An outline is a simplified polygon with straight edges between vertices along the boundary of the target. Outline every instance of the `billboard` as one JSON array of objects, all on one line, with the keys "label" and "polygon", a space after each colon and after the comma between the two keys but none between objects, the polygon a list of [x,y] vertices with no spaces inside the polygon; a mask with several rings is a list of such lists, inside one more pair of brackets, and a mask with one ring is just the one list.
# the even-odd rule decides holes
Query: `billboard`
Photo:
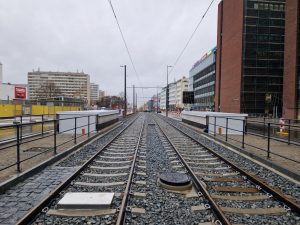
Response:
[{"label": "billboard", "polygon": [[183,94],[183,103],[186,104],[194,104],[194,92],[192,91],[188,92],[190,91],[184,91]]},{"label": "billboard", "polygon": [[19,87],[15,86],[15,99],[26,99],[26,87]]}]

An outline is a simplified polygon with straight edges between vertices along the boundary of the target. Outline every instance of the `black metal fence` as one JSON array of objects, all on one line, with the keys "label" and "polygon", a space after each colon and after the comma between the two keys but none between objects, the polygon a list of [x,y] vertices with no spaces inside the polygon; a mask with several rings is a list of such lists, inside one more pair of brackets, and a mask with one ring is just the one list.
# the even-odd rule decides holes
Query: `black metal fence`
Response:
[{"label": "black metal fence", "polygon": [[[0,126],[0,132],[5,134],[5,133],[14,131],[15,136],[11,138],[4,139],[0,142],[0,158],[5,159],[1,155],[5,150],[13,151],[14,148],[16,152],[15,162],[4,166],[0,167],[0,172],[16,166],[17,171],[21,173],[21,164],[24,162],[44,154],[52,151],[54,155],[57,154],[57,149],[62,146],[73,141],[76,145],[80,137],[81,138],[87,135],[88,139],[92,133],[98,133],[101,127],[98,123],[98,116],[96,115],[79,116],[70,118],[56,119],[44,120],[44,116],[41,114],[41,121],[22,123],[22,117],[12,125],[8,125]],[[45,150],[26,158],[21,159],[21,147],[28,143],[32,143],[49,137],[53,137],[52,144],[47,141],[47,144],[51,146]],[[60,131],[59,126],[59,122],[67,120],[73,120],[74,127],[66,130]],[[58,144],[57,141],[58,136],[65,133],[71,133],[71,139],[62,142]],[[28,134],[24,134],[24,130],[28,127],[32,127],[35,126],[40,126],[39,132],[32,132]],[[84,124],[78,125],[78,120],[81,118],[87,118],[87,122]],[[85,128],[80,135],[78,129],[87,127],[87,133],[85,133]],[[45,125],[52,127],[52,129],[45,129]],[[90,122],[92,117],[95,117],[95,122]],[[23,152],[30,150],[31,149],[24,149]]]},{"label": "black metal fence", "polygon": [[[206,121],[207,130],[209,134],[215,137],[220,137],[224,138],[226,142],[230,141],[234,141],[235,143],[239,143],[241,148],[250,147],[266,153],[266,157],[269,158],[273,155],[296,163],[300,163],[300,160],[297,158],[292,158],[282,154],[277,153],[273,151],[272,152],[271,141],[281,142],[290,145],[300,146],[300,126],[289,121],[287,124],[284,124],[284,130],[282,123],[272,122],[266,120],[260,121],[248,119],[245,116],[245,119],[228,117],[212,116],[207,116]],[[246,142],[246,138],[251,137],[251,136],[259,139],[252,139]],[[263,140],[263,146],[257,145],[256,141],[258,142]],[[284,131],[280,131],[281,128]],[[234,122],[234,126],[232,125]]]}]

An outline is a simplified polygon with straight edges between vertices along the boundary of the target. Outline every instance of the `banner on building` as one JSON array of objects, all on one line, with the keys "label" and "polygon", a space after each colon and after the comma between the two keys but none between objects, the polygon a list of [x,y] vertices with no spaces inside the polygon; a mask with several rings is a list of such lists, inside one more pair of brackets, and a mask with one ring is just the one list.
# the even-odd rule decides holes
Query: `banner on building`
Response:
[{"label": "banner on building", "polygon": [[26,99],[26,88],[24,87],[17,87],[16,85],[15,90],[15,99]]},{"label": "banner on building", "polygon": [[194,92],[190,91],[191,92],[187,91],[184,91],[183,94],[183,103],[186,104],[194,104]]}]

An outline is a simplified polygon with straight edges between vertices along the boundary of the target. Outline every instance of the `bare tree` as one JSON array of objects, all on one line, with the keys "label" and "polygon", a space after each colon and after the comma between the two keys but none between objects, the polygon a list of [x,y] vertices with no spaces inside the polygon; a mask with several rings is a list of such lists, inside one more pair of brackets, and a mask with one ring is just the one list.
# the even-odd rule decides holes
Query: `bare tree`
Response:
[{"label": "bare tree", "polygon": [[60,88],[53,82],[51,81],[47,81],[41,84],[39,89],[37,91],[36,89],[37,97],[38,98],[52,98],[61,96],[61,92]]}]

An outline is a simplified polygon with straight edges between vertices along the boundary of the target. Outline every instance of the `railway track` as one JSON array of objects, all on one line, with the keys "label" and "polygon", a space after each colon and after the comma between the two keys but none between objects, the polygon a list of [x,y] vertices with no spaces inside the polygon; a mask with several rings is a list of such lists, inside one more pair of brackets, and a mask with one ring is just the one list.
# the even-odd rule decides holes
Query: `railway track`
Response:
[{"label": "railway track", "polygon": [[[248,175],[236,168],[231,164],[183,132],[159,117],[148,114],[142,114],[120,132],[116,138],[107,143],[71,176],[45,199],[28,213],[18,224],[33,224],[37,225],[48,224],[169,224],[195,224],[199,225],[244,224],[298,224],[293,222],[295,217],[299,216],[299,209],[297,204],[293,205],[292,200],[285,202],[274,194],[267,190],[264,185],[255,183]],[[96,202],[92,200],[88,201],[89,198],[98,200]],[[105,203],[109,197],[110,203]],[[100,193],[103,198],[98,199]],[[79,194],[88,194],[83,196]]]},{"label": "railway track", "polygon": [[223,224],[299,224],[294,218],[299,218],[300,209],[298,204],[287,196],[279,192],[251,174],[244,170],[236,166],[211,149],[207,148],[191,136],[170,123],[161,117],[155,116],[156,121],[162,138],[166,138],[176,151],[182,165],[181,166],[187,168],[188,172],[197,180],[202,181],[201,187],[202,193],[209,201],[210,206],[219,217]]},{"label": "railway track", "polygon": [[[101,224],[105,221],[105,224],[121,224],[123,220],[126,208],[133,171],[135,164],[144,126],[144,116],[140,116],[122,130],[119,133],[114,139],[104,146],[83,165],[70,177],[18,222],[17,224],[96,224]],[[77,194],[83,194],[106,193],[100,196],[102,202],[102,198],[113,197],[109,209],[97,202],[87,200],[96,197],[89,195],[81,196]],[[66,195],[71,193],[71,202],[61,201]],[[79,198],[83,203],[78,202]]]}]

